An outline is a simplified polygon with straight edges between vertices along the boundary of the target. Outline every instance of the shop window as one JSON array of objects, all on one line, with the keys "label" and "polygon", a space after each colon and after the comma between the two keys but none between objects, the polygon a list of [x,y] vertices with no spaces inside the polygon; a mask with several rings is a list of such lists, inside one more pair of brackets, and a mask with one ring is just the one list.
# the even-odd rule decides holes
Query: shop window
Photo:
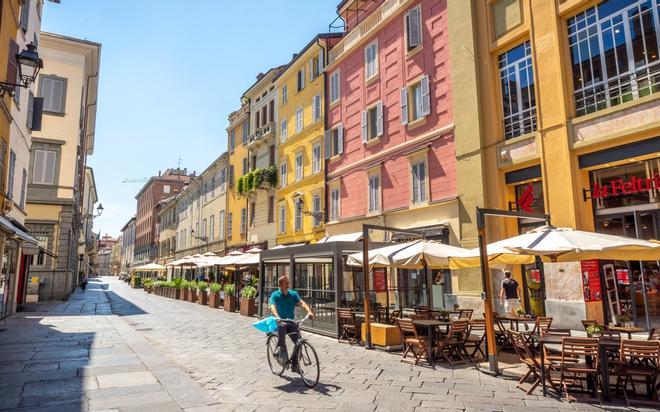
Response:
[{"label": "shop window", "polygon": [[639,205],[658,202],[658,190],[660,186],[660,164],[655,160],[651,160],[617,166],[590,172],[590,196],[594,204],[594,208],[598,210]]}]

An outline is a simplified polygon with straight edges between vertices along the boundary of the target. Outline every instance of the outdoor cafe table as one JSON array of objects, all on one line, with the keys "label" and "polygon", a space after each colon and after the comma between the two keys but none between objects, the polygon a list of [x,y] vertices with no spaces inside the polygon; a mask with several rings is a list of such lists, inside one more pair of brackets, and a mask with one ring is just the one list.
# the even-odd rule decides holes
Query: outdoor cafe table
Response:
[{"label": "outdoor cafe table", "polygon": [[[609,387],[609,376],[607,352],[620,347],[620,339],[600,338],[599,343],[599,354],[601,371],[602,391],[603,398],[606,402],[610,400]],[[545,356],[544,345],[561,345],[564,336],[556,335],[547,335],[529,334],[533,339],[539,342],[541,359],[541,381],[543,396],[547,396],[546,377]]]},{"label": "outdoor cafe table", "polygon": [[432,319],[415,319],[412,321],[415,326],[426,327],[428,335],[427,356],[430,363],[433,363],[432,357],[433,335],[433,329],[436,327],[444,326],[447,328],[451,325],[451,321],[444,321]]},{"label": "outdoor cafe table", "polygon": [[639,327],[624,327],[614,326],[610,326],[606,328],[608,329],[608,330],[622,333],[626,333],[628,335],[628,339],[632,339],[632,334],[646,331],[647,330]]},{"label": "outdoor cafe table", "polygon": [[519,332],[519,324],[522,322],[525,326],[526,322],[534,322],[534,319],[526,317],[521,317],[506,315],[498,315],[497,317],[499,320],[509,322],[510,328],[512,330],[516,330],[514,331]]}]

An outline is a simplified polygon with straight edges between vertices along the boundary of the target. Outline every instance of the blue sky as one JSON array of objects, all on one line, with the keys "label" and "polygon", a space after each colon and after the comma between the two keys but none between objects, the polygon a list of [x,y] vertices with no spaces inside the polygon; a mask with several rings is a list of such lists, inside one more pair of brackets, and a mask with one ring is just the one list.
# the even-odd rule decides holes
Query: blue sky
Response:
[{"label": "blue sky", "polygon": [[144,178],[176,165],[180,155],[183,167],[200,172],[226,149],[227,114],[239,107],[240,96],[254,81],[259,72],[287,62],[319,32],[325,32],[336,16],[337,0],[264,0],[242,1],[208,0],[186,1],[158,0],[62,0],[61,4],[46,3],[41,30],[98,42],[102,45],[95,151],[88,163],[94,168],[99,198],[105,209],[103,215],[95,221],[95,231],[117,235],[123,225],[135,212],[135,195],[143,183],[122,183],[123,178]]}]

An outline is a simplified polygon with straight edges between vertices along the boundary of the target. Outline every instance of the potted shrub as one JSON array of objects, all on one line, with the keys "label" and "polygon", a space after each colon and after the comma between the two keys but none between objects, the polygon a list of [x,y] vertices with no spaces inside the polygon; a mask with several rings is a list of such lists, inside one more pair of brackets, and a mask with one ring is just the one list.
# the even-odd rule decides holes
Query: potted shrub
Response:
[{"label": "potted shrub", "polygon": [[188,300],[189,288],[189,282],[186,280],[182,280],[181,283],[181,289],[180,300],[184,300],[184,301]]},{"label": "potted shrub", "polygon": [[216,283],[212,283],[209,287],[210,291],[208,299],[208,303],[209,307],[217,309],[220,305],[220,299],[219,292],[221,292],[222,288],[220,284]]},{"label": "potted shrub", "polygon": [[197,303],[201,305],[208,305],[208,296],[207,289],[208,285],[205,281],[201,281],[197,283],[198,290]]},{"label": "potted shrub", "polygon": [[224,287],[224,310],[228,312],[235,312],[236,303],[235,290],[235,286],[232,284],[226,284]]},{"label": "potted shrub", "polygon": [[196,302],[197,300],[197,285],[194,281],[190,281],[188,284],[188,302]]},{"label": "potted shrub", "polygon": [[130,283],[132,288],[140,288],[141,286],[141,278],[135,275],[131,277],[131,283]]},{"label": "potted shrub", "polygon": [[241,292],[240,307],[240,311],[241,315],[250,317],[254,316],[255,310],[255,299],[257,292],[256,288],[253,286],[245,286]]},{"label": "potted shrub", "polygon": [[181,290],[181,286],[182,280],[178,278],[171,281],[173,289],[173,294],[172,298],[177,300],[180,299]]},{"label": "potted shrub", "polygon": [[588,338],[589,337],[600,337],[602,334],[604,329],[603,326],[599,325],[595,324],[597,325],[591,325],[587,326],[586,330]]},{"label": "potted shrub", "polygon": [[632,317],[628,315],[622,315],[618,317],[618,321],[620,325],[626,328],[630,328],[635,327],[634,321]]},{"label": "potted shrub", "polygon": [[517,313],[518,317],[524,317],[525,315],[525,310],[522,308],[517,308],[516,311],[516,315]]}]

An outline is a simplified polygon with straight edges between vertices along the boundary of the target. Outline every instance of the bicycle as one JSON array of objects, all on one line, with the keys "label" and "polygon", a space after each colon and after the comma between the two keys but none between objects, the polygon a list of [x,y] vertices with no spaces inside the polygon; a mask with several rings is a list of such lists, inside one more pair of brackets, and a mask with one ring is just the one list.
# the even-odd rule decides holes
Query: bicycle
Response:
[{"label": "bicycle", "polygon": [[[305,339],[301,336],[294,346],[289,358],[284,360],[277,356],[278,348],[278,335],[276,331],[268,334],[267,341],[267,358],[272,373],[280,377],[285,370],[290,368],[294,357],[298,356],[298,371],[305,385],[310,388],[315,387],[318,383],[320,375],[320,366],[317,354],[312,345]],[[281,322],[295,323],[298,328],[297,332],[288,333],[289,336],[295,333],[300,333],[300,326],[309,318],[309,314],[306,317],[299,321],[288,320],[282,319]]]}]

